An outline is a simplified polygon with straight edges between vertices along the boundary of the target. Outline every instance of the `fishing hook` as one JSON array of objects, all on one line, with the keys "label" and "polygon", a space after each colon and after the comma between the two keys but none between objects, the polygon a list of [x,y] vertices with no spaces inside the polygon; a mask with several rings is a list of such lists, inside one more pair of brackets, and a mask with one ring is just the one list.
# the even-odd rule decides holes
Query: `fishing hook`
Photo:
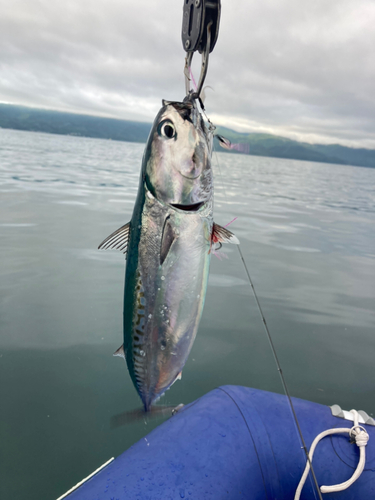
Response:
[{"label": "fishing hook", "polygon": [[[207,74],[211,41],[211,30],[213,23],[211,20],[207,27],[207,41],[205,49],[202,53],[202,58],[201,71],[199,80],[196,91],[192,93],[192,98],[197,99],[199,98],[202,90],[205,79]],[[184,70],[185,78],[185,87],[187,96],[191,92],[190,85],[191,78],[190,77],[192,59],[193,59],[194,52],[187,52],[185,59],[185,66]]]},{"label": "fishing hook", "polygon": [[[221,11],[221,0],[185,0],[183,10],[182,37],[182,41],[183,47],[186,52],[184,72],[185,76],[185,81],[186,95],[193,99],[198,99],[202,105],[200,96],[207,73],[209,59],[209,55],[215,46],[218,36]],[[200,77],[196,91],[190,89],[191,73],[191,65],[194,52],[198,50],[202,55],[202,60]]]}]

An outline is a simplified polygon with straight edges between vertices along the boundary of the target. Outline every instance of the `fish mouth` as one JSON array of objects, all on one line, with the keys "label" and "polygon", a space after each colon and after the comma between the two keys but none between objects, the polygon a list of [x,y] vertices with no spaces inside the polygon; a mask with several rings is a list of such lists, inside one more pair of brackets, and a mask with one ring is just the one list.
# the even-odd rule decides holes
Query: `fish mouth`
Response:
[{"label": "fish mouth", "polygon": [[189,205],[175,204],[171,204],[171,206],[180,210],[191,212],[195,212],[199,210],[204,204],[204,202],[197,202],[199,203]]}]

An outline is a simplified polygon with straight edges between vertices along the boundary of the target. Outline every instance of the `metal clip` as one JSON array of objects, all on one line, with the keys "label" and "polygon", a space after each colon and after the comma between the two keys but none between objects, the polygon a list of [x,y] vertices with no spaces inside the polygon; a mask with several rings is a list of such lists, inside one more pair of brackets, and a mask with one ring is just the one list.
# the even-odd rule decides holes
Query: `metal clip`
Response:
[{"label": "metal clip", "polygon": [[186,93],[190,94],[190,72],[191,64],[194,52],[197,51],[202,54],[202,63],[199,81],[196,92],[192,92],[192,97],[196,99],[199,98],[207,72],[208,66],[209,54],[214,48],[218,37],[221,8],[220,0],[184,0],[182,34],[183,49],[187,52],[185,60],[185,70],[184,68]]}]

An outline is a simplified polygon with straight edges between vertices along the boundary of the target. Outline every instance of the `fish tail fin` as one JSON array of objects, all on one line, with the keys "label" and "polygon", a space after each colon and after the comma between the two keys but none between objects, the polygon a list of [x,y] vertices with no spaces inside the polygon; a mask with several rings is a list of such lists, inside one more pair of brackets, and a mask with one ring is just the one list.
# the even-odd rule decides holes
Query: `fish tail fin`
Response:
[{"label": "fish tail fin", "polygon": [[181,410],[184,406],[184,404],[180,404],[176,406],[171,405],[169,406],[155,406],[151,407],[145,412],[144,408],[140,408],[133,410],[120,413],[111,417],[110,424],[111,429],[115,429],[123,425],[124,425],[142,420],[144,421],[146,418],[150,418],[166,416],[170,417],[173,416]]},{"label": "fish tail fin", "polygon": [[153,399],[149,396],[145,398],[142,398],[142,400],[144,407],[144,411],[147,412],[151,411],[151,408],[153,401],[154,403],[154,399]]}]

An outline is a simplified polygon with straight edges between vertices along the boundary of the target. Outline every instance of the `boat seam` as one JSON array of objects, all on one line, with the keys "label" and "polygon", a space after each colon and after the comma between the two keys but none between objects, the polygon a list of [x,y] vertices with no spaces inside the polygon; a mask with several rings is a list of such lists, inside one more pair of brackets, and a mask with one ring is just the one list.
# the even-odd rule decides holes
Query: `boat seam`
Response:
[{"label": "boat seam", "polygon": [[266,486],[265,479],[259,456],[254,441],[252,434],[244,415],[241,409],[231,395],[227,392],[221,387],[216,388],[222,391],[223,392],[230,398],[237,408],[240,413],[247,428],[252,441],[253,445],[257,458],[260,470],[262,477],[264,488],[267,500],[269,500],[269,496],[268,495]]}]

